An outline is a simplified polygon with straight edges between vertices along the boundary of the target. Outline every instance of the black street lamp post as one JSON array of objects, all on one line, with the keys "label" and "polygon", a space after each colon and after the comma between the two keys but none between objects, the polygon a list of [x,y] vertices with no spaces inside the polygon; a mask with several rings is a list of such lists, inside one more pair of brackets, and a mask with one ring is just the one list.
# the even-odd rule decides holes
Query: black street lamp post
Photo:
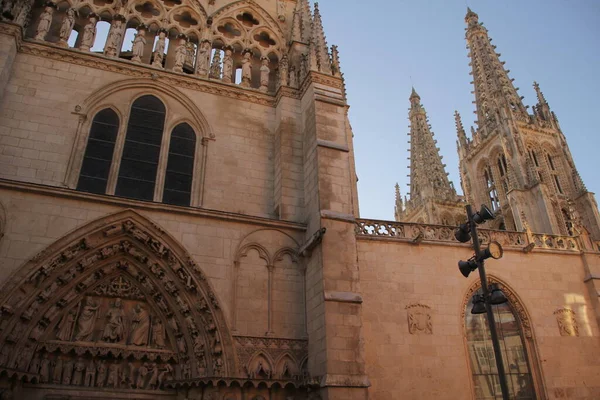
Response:
[{"label": "black street lamp post", "polygon": [[459,261],[459,269],[466,278],[473,269],[478,269],[480,278],[487,318],[491,336],[502,395],[503,400],[509,400],[509,394],[500,346],[492,306],[494,304],[500,304],[507,299],[502,295],[503,300],[492,303],[485,270],[484,263],[485,259],[491,257],[496,259],[502,257],[502,249],[498,243],[494,242],[490,243],[488,248],[482,251],[480,247],[480,242],[477,233],[477,224],[483,223],[487,220],[494,219],[494,216],[487,207],[483,206],[480,212],[473,214],[471,205],[467,205],[466,210],[468,218],[468,224],[461,225],[455,235],[458,240],[462,242],[466,242],[472,238],[475,255],[470,261]]}]

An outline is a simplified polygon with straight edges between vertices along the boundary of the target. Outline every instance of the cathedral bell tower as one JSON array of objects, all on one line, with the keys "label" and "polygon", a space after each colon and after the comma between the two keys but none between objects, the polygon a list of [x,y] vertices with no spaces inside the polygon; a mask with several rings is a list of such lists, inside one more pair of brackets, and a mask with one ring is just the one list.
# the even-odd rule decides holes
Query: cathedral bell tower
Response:
[{"label": "cathedral bell tower", "polygon": [[471,204],[486,204],[492,208],[498,217],[493,228],[512,230],[523,230],[525,220],[534,232],[568,235],[580,234],[578,227],[584,226],[593,237],[600,238],[600,218],[593,194],[587,191],[576,169],[565,138],[555,115],[550,108],[537,83],[533,84],[539,100],[530,115],[508,73],[486,29],[472,10],[468,9],[466,17],[466,37],[473,79],[477,120],[477,129],[471,128],[471,138],[467,137],[458,114],[456,118],[461,179],[465,196]]}]

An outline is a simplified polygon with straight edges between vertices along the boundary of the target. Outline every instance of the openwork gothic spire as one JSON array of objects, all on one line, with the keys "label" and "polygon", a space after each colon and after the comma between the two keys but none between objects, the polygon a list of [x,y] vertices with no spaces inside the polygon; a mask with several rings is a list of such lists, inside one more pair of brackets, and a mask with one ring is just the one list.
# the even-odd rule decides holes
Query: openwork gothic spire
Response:
[{"label": "openwork gothic spire", "polygon": [[440,154],[430,128],[425,110],[420,102],[420,97],[413,88],[410,98],[411,106],[409,114],[410,126],[411,161],[410,170],[410,199],[406,208],[417,206],[430,199],[455,201],[457,197],[455,189],[449,180]]},{"label": "openwork gothic spire", "polygon": [[332,73],[331,68],[331,59],[329,53],[320,13],[317,2],[314,6],[313,31],[313,43],[316,47],[315,51],[317,56],[317,60],[319,72],[330,74]]},{"label": "openwork gothic spire", "polygon": [[499,61],[500,54],[495,52],[496,46],[492,45],[486,28],[479,22],[477,14],[469,8],[465,18],[467,24],[466,33],[467,46],[469,50],[470,64],[472,68],[473,81],[475,88],[475,99],[478,126],[484,130],[484,134],[489,133],[491,128],[500,122],[501,110],[512,111],[517,118],[527,120],[527,112],[517,91],[508,75],[510,71],[504,69],[504,62]]},{"label": "openwork gothic spire", "polygon": [[301,25],[302,23],[301,41],[305,43],[310,43],[312,36],[312,26],[313,20],[309,2],[306,0],[299,0],[298,5],[301,11]]}]

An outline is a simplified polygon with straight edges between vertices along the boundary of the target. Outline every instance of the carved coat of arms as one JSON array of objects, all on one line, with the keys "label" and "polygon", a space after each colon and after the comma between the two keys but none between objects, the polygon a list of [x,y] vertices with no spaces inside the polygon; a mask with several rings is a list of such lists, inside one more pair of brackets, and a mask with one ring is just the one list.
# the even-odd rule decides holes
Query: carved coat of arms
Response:
[{"label": "carved coat of arms", "polygon": [[409,333],[412,334],[417,334],[421,333],[429,335],[433,333],[432,324],[431,308],[428,305],[418,304],[411,304],[406,307],[407,312]]}]

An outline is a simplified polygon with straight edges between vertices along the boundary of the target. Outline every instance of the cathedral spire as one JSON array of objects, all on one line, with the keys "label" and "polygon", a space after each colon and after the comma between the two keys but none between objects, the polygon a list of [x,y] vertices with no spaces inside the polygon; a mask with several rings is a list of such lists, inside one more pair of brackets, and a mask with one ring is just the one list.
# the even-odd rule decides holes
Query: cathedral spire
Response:
[{"label": "cathedral spire", "polygon": [[420,102],[420,97],[413,87],[410,98],[411,106],[409,114],[410,126],[411,163],[410,168],[410,200],[406,207],[420,205],[427,200],[456,200],[456,192],[449,180],[441,157],[429,125],[425,109]]},{"label": "cathedral spire", "polygon": [[320,13],[318,3],[314,4],[313,34],[313,42],[316,46],[316,50],[318,66],[321,73],[331,74],[331,59],[329,54],[328,47],[325,36]]},{"label": "cathedral spire", "polygon": [[292,24],[292,29],[290,37],[291,42],[302,42],[302,21],[303,3],[302,1],[298,1],[294,10]]},{"label": "cathedral spire", "polygon": [[455,123],[460,146],[465,149],[468,145],[468,141],[461,118],[460,114],[456,110],[455,113]]},{"label": "cathedral spire", "polygon": [[395,185],[395,220],[397,221],[401,221],[400,217],[404,210],[403,209],[403,204],[400,190],[400,186],[397,182]]},{"label": "cathedral spire", "polygon": [[306,0],[298,0],[298,7],[300,8],[302,29],[301,36],[301,41],[305,43],[310,43],[312,36],[312,28],[313,20],[309,2]]},{"label": "cathedral spire", "polygon": [[495,46],[491,44],[487,29],[480,22],[477,14],[468,8],[465,20],[467,24],[466,33],[467,46],[469,50],[470,64],[472,68],[473,81],[475,88],[475,98],[479,127],[484,129],[488,123],[498,123],[503,110],[510,111],[523,117],[527,118],[527,111],[511,80],[508,75],[510,71],[504,69],[504,62],[499,61],[500,54],[495,52]]}]

